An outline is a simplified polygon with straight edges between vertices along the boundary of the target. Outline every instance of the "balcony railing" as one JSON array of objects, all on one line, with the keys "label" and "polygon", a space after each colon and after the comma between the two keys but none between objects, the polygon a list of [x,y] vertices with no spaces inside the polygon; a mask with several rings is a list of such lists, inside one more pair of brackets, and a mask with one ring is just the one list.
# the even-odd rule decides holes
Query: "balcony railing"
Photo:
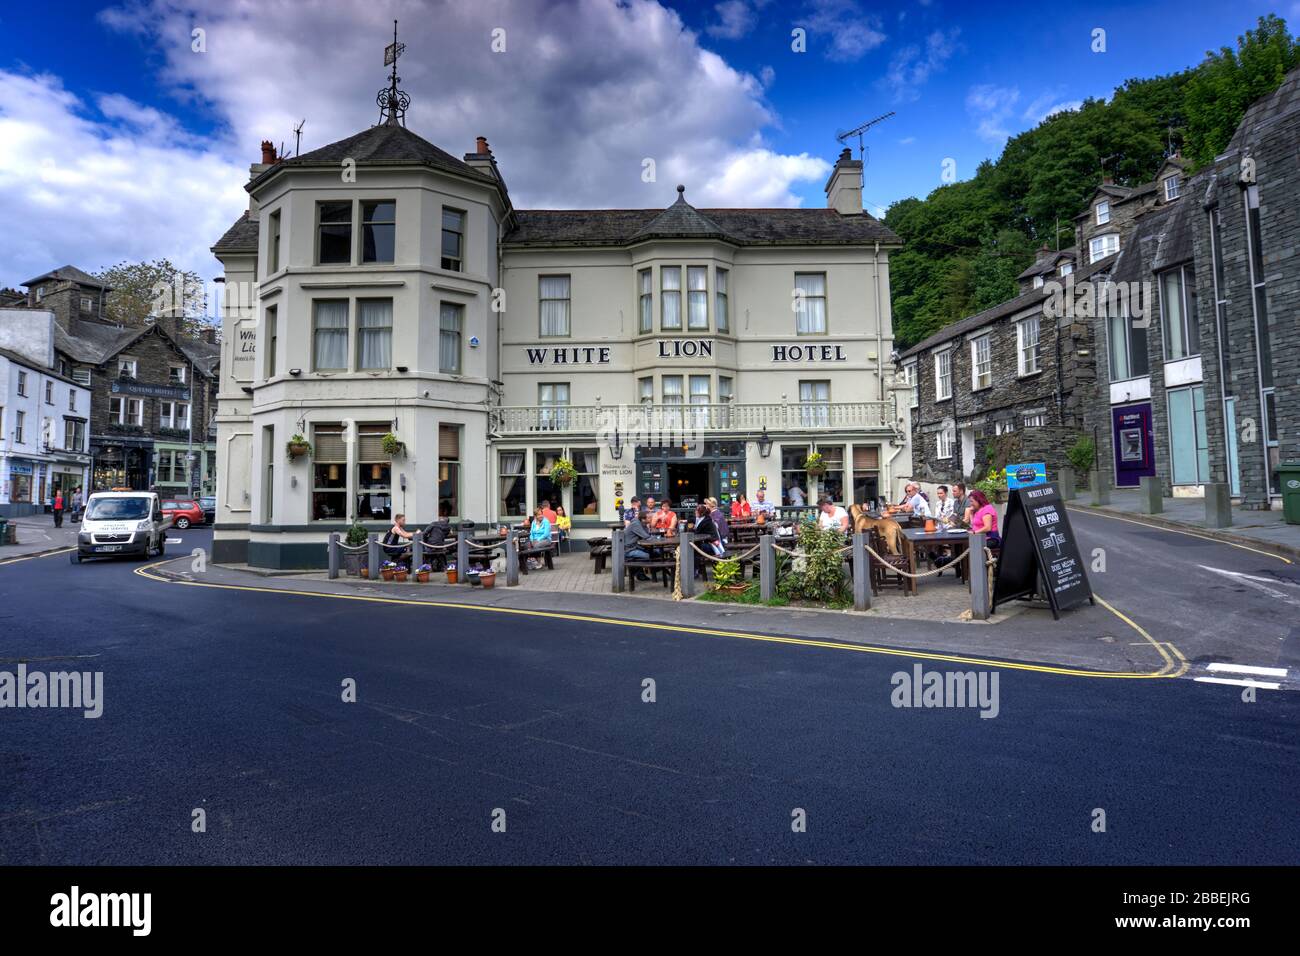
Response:
[{"label": "balcony railing", "polygon": [[611,433],[617,428],[625,435],[679,434],[685,432],[722,432],[757,433],[764,429],[770,432],[852,430],[895,430],[895,407],[893,401],[836,403],[680,404],[627,406],[611,405],[498,406],[492,409],[492,432],[497,435],[525,435],[535,433],[588,434]]}]

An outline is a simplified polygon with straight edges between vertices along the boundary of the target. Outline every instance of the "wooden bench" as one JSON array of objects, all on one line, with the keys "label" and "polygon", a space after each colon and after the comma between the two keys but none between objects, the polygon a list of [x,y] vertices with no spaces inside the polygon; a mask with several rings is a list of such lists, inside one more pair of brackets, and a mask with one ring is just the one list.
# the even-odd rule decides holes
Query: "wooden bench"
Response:
[{"label": "wooden bench", "polygon": [[674,578],[676,567],[676,557],[668,559],[655,558],[647,559],[629,559],[625,561],[625,572],[628,577],[629,591],[635,591],[636,581],[636,570],[647,570],[653,572],[660,570],[664,570],[664,587],[671,587]]},{"label": "wooden bench", "polygon": [[603,572],[608,561],[612,559],[612,545],[609,538],[595,537],[588,539],[589,551],[589,557],[594,561],[594,573],[598,575]]},{"label": "wooden bench", "polygon": [[554,570],[553,557],[555,550],[554,542],[543,545],[532,547],[520,547],[518,552],[520,573],[525,575],[529,573],[528,562],[529,557],[541,557],[544,561],[547,570]]}]

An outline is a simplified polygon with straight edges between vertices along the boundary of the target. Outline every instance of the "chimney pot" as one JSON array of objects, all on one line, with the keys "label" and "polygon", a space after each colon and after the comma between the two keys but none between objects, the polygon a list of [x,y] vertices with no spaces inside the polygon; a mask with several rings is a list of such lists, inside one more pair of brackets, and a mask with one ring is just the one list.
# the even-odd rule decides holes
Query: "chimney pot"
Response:
[{"label": "chimney pot", "polygon": [[837,161],[841,163],[851,161],[851,152],[850,148],[846,147],[842,149]]},{"label": "chimney pot", "polygon": [[1114,181],[1112,177],[1108,175],[1103,177],[1102,182],[1105,185],[1113,185]]},{"label": "chimney pot", "polygon": [[272,142],[263,139],[261,146],[262,157],[261,162],[266,165],[270,165],[277,162],[276,150]]},{"label": "chimney pot", "polygon": [[485,137],[479,135],[476,139],[476,152],[480,155],[490,155],[491,151],[488,142]]}]

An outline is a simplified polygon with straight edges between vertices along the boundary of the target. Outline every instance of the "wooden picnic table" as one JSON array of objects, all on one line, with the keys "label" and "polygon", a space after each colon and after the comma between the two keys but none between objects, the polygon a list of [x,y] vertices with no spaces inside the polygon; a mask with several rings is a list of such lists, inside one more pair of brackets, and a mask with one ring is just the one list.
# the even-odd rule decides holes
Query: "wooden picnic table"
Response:
[{"label": "wooden picnic table", "polygon": [[[928,532],[922,527],[903,527],[901,531],[904,539],[904,553],[908,560],[908,569],[911,574],[918,574],[919,558],[929,554],[936,554],[945,548],[957,549],[960,545],[968,545],[969,535],[965,529],[939,530]],[[914,596],[917,592],[918,582],[916,578],[908,578],[908,588]],[[964,580],[961,568],[958,564],[955,568],[958,581]]]}]

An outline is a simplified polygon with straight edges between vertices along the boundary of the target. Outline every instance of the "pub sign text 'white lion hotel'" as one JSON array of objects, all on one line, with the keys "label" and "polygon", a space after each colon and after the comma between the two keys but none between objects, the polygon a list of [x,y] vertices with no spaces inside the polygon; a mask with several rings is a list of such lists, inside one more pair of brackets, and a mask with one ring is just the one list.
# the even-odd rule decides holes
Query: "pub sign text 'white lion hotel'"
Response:
[{"label": "pub sign text 'white lion hotel'", "polygon": [[[459,160],[405,128],[390,110],[387,120],[348,139],[283,160],[267,142],[247,186],[250,208],[212,248],[225,267],[215,560],[277,568],[323,566],[326,534],[360,520],[371,530],[386,530],[396,512],[420,526],[440,514],[491,525],[516,522],[543,500],[566,506],[577,540],[606,533],[632,495],[670,497],[676,506],[762,490],[777,505],[824,492],[842,503],[894,494],[911,469],[904,383],[894,383],[888,257],[899,239],[862,209],[862,164],[843,151],[826,185],[826,209],[695,209],[682,188],[667,209],[516,210],[486,140]],[[825,476],[808,476],[803,460],[814,447],[828,462]],[[578,474],[565,485],[551,480],[559,459],[570,461]],[[287,449],[297,435],[311,447]]]}]

